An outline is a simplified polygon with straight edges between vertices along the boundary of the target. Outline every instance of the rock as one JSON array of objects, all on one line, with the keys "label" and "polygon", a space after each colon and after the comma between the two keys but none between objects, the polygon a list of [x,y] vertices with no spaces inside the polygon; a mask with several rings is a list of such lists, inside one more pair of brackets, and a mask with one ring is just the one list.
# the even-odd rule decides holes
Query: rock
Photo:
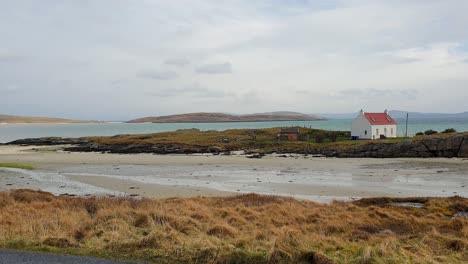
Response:
[{"label": "rock", "polygon": [[260,159],[264,157],[266,155],[262,153],[257,153],[259,154],[250,155],[252,156],[247,156],[247,158],[254,159]]},{"label": "rock", "polygon": [[461,157],[468,158],[468,135],[465,135],[459,149],[458,157]]},{"label": "rock", "polygon": [[42,146],[63,145],[78,145],[88,143],[88,142],[89,141],[78,138],[71,138],[51,137],[45,137],[41,138],[33,138],[21,139],[17,140],[7,143],[9,145],[17,145],[38,146]]},{"label": "rock", "polygon": [[220,142],[224,143],[228,143],[231,141],[227,138],[222,138],[221,137]]},{"label": "rock", "polygon": [[212,153],[219,153],[223,152],[223,149],[219,147],[211,147],[210,149],[209,147],[209,152]]},{"label": "rock", "polygon": [[[305,148],[292,151],[286,148],[282,149],[281,146],[268,152],[280,154],[291,153],[297,154],[320,155],[327,157],[356,158],[361,157],[381,158],[414,157],[420,157],[424,158],[435,157],[457,157],[468,158],[468,133],[458,133],[445,138],[432,137],[423,139],[415,142],[408,140],[396,143],[384,143],[378,140],[371,141],[367,144],[357,146],[350,149],[335,149]],[[17,140],[6,144],[23,145],[74,145],[64,149],[65,151],[86,152],[116,153],[121,154],[146,153],[161,154],[179,154],[208,153],[229,155],[231,151],[237,151],[241,150],[231,147],[225,147],[213,146],[203,147],[168,143],[160,144],[117,144],[109,145],[92,142],[83,139],[77,138],[44,137],[46,138],[26,139]],[[252,155],[247,158],[261,158],[265,155],[262,149],[252,149],[248,150],[243,150],[245,154]],[[122,135],[118,135],[114,137],[122,137]],[[221,142],[225,139],[221,137]]]}]

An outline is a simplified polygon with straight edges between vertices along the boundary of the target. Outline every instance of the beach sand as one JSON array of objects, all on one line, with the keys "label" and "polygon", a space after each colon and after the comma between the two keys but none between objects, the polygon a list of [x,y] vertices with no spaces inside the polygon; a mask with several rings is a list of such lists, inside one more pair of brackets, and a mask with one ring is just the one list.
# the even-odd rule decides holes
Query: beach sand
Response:
[{"label": "beach sand", "polygon": [[87,195],[128,195],[160,198],[169,197],[212,196],[228,195],[253,192],[258,193],[290,196],[317,201],[346,200],[368,197],[449,196],[468,196],[468,160],[464,159],[353,159],[321,158],[299,155],[292,155],[285,158],[272,155],[259,159],[249,159],[242,155],[225,156],[221,155],[173,155],[76,153],[62,152],[59,147],[42,147],[0,146],[0,163],[4,162],[24,164],[34,166],[36,170],[28,171],[17,169],[0,168],[0,189],[28,188],[49,191],[56,194]]}]

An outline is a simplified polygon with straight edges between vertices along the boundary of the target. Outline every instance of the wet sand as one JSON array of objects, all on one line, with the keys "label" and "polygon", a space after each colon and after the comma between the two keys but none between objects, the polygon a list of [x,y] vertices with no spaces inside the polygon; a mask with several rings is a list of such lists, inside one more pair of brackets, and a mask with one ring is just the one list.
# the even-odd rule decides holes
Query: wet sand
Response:
[{"label": "wet sand", "polygon": [[141,154],[128,155],[89,153],[72,153],[57,151],[58,147],[34,147],[0,146],[0,162],[12,162],[31,165],[38,169],[31,171],[15,169],[0,168],[0,189],[26,188],[40,189],[58,194],[91,195],[131,195],[143,197],[170,197],[215,196],[254,192],[264,194],[284,195],[317,201],[346,200],[367,197],[387,196],[394,197],[423,196],[468,196],[468,160],[464,159],[352,159],[320,158],[297,155],[289,157],[267,156],[262,159],[249,159],[242,155],[226,156],[198,155],[163,155]]}]

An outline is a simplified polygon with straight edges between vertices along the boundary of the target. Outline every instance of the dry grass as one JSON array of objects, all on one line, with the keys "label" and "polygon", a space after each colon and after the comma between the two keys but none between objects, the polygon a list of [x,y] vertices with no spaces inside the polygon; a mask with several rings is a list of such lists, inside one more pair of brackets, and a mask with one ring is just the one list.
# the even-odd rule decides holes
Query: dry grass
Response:
[{"label": "dry grass", "polygon": [[121,198],[81,198],[57,197],[47,193],[24,190],[0,192],[0,245],[4,248],[42,250],[128,259],[136,259],[156,263],[404,263],[466,263],[468,259],[468,218],[450,218],[457,211],[468,211],[468,199],[458,197],[448,198],[429,198],[410,200],[425,203],[424,209],[390,206],[387,202],[408,201],[404,199],[368,199],[357,202],[335,202],[329,205],[272,196],[261,196],[253,194],[220,198],[177,198],[153,200],[146,199],[140,200]]},{"label": "dry grass", "polygon": [[[223,131],[201,131],[197,129],[188,129],[168,132],[164,132],[149,134],[127,135],[123,135],[108,137],[88,137],[87,139],[98,144],[107,145],[153,145],[157,144],[164,145],[172,145],[207,148],[212,147],[217,147],[227,150],[254,150],[258,152],[280,151],[285,152],[289,151],[294,152],[303,150],[322,149],[332,149],[337,150],[350,148],[371,143],[370,141],[363,141],[349,140],[349,136],[343,136],[350,132],[340,131],[329,131],[297,127],[302,135],[310,135],[310,139],[305,141],[277,141],[277,135],[280,128],[250,129],[231,129]],[[314,136],[319,133],[323,134],[330,133],[338,133],[338,142],[332,142],[328,140],[322,143],[316,143]],[[379,143],[393,143],[401,141],[406,139],[400,138],[380,140]],[[255,139],[251,136],[255,133]]]}]

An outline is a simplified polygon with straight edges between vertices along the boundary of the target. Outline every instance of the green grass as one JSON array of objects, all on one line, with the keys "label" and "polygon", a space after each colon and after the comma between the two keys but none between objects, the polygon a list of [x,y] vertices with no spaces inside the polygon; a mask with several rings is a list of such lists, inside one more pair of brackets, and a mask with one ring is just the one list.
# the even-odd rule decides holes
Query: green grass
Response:
[{"label": "green grass", "polygon": [[32,166],[23,164],[11,163],[0,163],[0,169],[1,167],[8,168],[16,168],[21,169],[32,170],[35,168]]},{"label": "green grass", "polygon": [[[152,146],[156,145],[163,146],[177,146],[181,148],[208,148],[215,147],[225,151],[241,150],[266,153],[277,152],[284,153],[288,152],[295,153],[308,153],[328,151],[346,151],[360,146],[376,144],[393,144],[405,141],[413,142],[429,138],[434,139],[442,139],[451,137],[455,134],[438,134],[427,136],[418,136],[411,138],[400,137],[375,140],[350,140],[350,131],[329,131],[309,128],[295,127],[300,130],[300,134],[304,140],[294,141],[281,141],[277,139],[278,132],[281,128],[278,127],[274,128],[252,129],[230,129],[222,131],[203,131],[196,129],[188,129],[166,132],[157,133],[93,137],[85,137],[84,139],[101,146],[109,146],[113,145],[120,146]],[[317,142],[316,138],[322,138],[324,142]],[[331,141],[336,137],[336,142]]]},{"label": "green grass", "polygon": [[[349,132],[345,131],[329,131],[314,129],[297,127],[300,131],[301,135],[308,135],[310,139],[302,141],[278,141],[277,136],[280,128],[248,129],[231,129],[223,131],[201,131],[197,129],[190,129],[149,134],[130,135],[126,135],[110,137],[90,137],[84,138],[90,141],[102,145],[152,145],[156,144],[201,147],[219,147],[225,150],[247,150],[256,149],[264,152],[273,151],[297,151],[307,149],[346,149],[361,145],[372,143],[372,141],[364,140],[350,140]],[[407,140],[402,138],[396,139],[379,140],[380,143],[391,143]],[[315,135],[320,134],[325,135],[324,141],[320,143],[315,142]],[[337,137],[337,142],[332,142],[327,134],[334,133]],[[255,138],[251,135],[255,134]]]}]

